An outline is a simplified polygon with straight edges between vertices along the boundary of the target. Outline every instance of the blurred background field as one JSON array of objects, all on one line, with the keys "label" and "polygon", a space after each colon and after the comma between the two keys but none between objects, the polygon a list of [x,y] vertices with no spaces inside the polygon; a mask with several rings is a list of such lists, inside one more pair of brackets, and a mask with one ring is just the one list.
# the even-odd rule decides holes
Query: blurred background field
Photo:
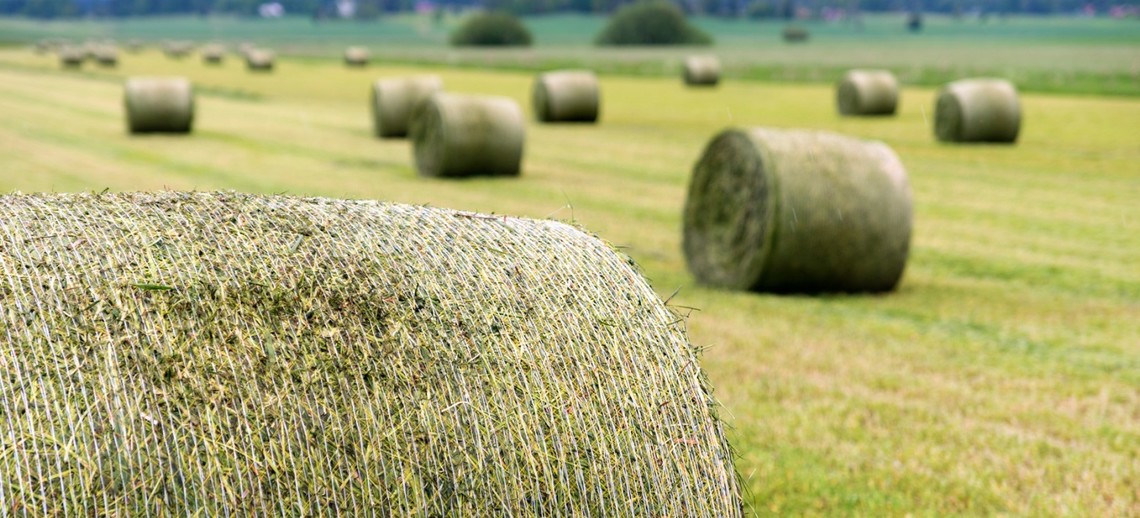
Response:
[{"label": "blurred background field", "polygon": [[[0,20],[0,126],[0,192],[212,189],[376,199],[576,222],[633,256],[662,297],[689,318],[689,330],[724,409],[750,511],[762,515],[1136,515],[1140,510],[1140,211],[1140,85],[1140,31],[1134,20],[991,18],[987,23],[931,18],[922,36],[904,33],[901,16],[866,17],[862,34],[843,24],[813,26],[810,44],[792,47],[778,41],[780,24],[698,19],[718,40],[712,51],[726,62],[726,81],[714,91],[683,88],[675,68],[691,48],[598,50],[589,45],[602,20],[567,16],[527,19],[538,44],[524,50],[458,51],[445,46],[449,18],[436,27],[429,17],[387,17],[376,24],[200,18],[59,22]],[[777,296],[716,291],[695,285],[680,252],[681,211],[690,170],[709,138],[727,126],[815,127],[887,142],[909,171],[916,209],[912,255],[898,292],[880,296]],[[516,180],[478,179],[450,182],[416,177],[408,142],[373,139],[366,102],[369,82],[382,76],[440,73],[446,90],[510,96],[528,111],[532,71],[566,64],[603,70],[600,126],[528,124],[523,176]],[[988,72],[1013,79],[1023,91],[1024,127],[1016,146],[939,144],[931,133],[934,87],[943,79]],[[43,37],[239,40],[274,46],[284,55],[273,74],[249,74],[232,54],[220,68],[192,59],[170,60],[153,49],[124,55],[118,68],[61,72],[54,56],[34,54],[24,43]],[[131,137],[124,130],[121,80],[138,73],[187,75],[199,89],[194,135]],[[845,119],[836,114],[831,84],[844,68],[871,65],[890,66],[905,84],[897,118]],[[348,70],[338,56],[349,43],[369,46],[378,65]]]}]

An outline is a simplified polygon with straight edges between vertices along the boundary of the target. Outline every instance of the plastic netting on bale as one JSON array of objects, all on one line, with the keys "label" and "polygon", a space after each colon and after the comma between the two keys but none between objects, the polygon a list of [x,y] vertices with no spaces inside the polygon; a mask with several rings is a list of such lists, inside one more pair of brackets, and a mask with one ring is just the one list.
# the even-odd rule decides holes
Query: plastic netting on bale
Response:
[{"label": "plastic netting on bale", "polygon": [[369,514],[440,516],[569,515],[616,516],[738,516],[742,504],[730,452],[682,318],[669,311],[630,263],[606,244],[566,224],[383,203],[233,194],[168,192],[151,194],[15,195],[0,197],[0,479],[0,508],[17,515],[224,515]]}]

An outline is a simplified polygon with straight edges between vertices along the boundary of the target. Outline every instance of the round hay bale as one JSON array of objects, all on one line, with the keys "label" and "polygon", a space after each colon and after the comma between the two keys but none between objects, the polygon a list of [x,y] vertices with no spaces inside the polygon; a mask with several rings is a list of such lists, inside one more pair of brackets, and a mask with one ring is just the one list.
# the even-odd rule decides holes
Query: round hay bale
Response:
[{"label": "round hay bale", "polygon": [[80,68],[87,59],[86,50],[81,47],[73,46],[61,46],[58,51],[58,55],[62,68]]},{"label": "round hay bale", "polygon": [[714,86],[718,84],[720,78],[721,70],[719,59],[715,56],[691,56],[685,59],[683,66],[683,77],[685,85],[696,86]]},{"label": "round hay bale", "polygon": [[95,49],[95,61],[101,66],[109,68],[117,67],[119,54],[117,48],[111,45],[102,45]]},{"label": "round hay bale", "polygon": [[128,79],[125,85],[124,102],[129,133],[187,133],[191,132],[194,115],[194,93],[190,81],[184,78],[170,77],[139,77]]},{"label": "round hay bale", "polygon": [[219,193],[5,195],[0,198],[0,325],[4,335],[0,425],[6,439],[0,462],[6,509],[15,514],[141,516],[189,515],[502,516],[554,515],[741,517],[740,491],[716,405],[680,318],[668,309],[627,259],[608,245],[567,224],[373,202]]},{"label": "round hay bale", "polygon": [[194,46],[192,42],[186,41],[167,41],[163,46],[165,55],[173,59],[181,59],[190,55],[193,51]]},{"label": "round hay bale", "polygon": [[412,116],[418,107],[434,94],[442,90],[443,84],[439,76],[431,75],[418,76],[377,80],[372,84],[371,107],[375,136],[382,138],[405,138],[410,130]]},{"label": "round hay bale", "polygon": [[200,53],[204,64],[219,65],[223,63],[226,52],[226,50],[224,46],[220,44],[211,44],[203,47]]},{"label": "round hay bale", "polygon": [[457,177],[480,175],[520,175],[524,141],[524,122],[522,111],[516,102],[506,97],[436,93],[420,106],[413,118],[411,136],[414,143],[414,156],[417,169],[422,176]]},{"label": "round hay bale", "polygon": [[714,137],[695,166],[685,205],[683,247],[690,271],[701,283],[733,289],[773,292],[877,292],[893,290],[902,275],[908,254],[912,221],[912,202],[906,172],[894,152],[883,143],[863,141],[825,132],[754,128],[726,130]]},{"label": "round hay bale", "polygon": [[837,84],[837,103],[840,114],[861,116],[894,115],[898,107],[899,91],[898,81],[889,70],[861,70],[857,69],[848,71]]},{"label": "round hay bale", "polygon": [[1016,141],[1020,129],[1021,115],[1018,94],[1013,84],[1006,80],[984,78],[955,81],[944,86],[937,96],[934,129],[938,140],[946,142],[985,142],[1012,143]]},{"label": "round hay bale", "polygon": [[808,41],[810,34],[807,28],[797,25],[787,25],[782,32],[783,41],[790,43],[803,43]]},{"label": "round hay bale", "polygon": [[363,47],[354,46],[346,48],[344,55],[344,61],[347,66],[352,67],[364,67],[368,65],[370,57],[369,50]]},{"label": "round hay bale", "polygon": [[582,70],[565,70],[540,74],[535,81],[532,94],[533,109],[538,120],[544,122],[596,122],[599,116],[600,104],[600,89],[597,77],[592,71]]},{"label": "round hay bale", "polygon": [[256,72],[270,72],[274,69],[275,55],[273,51],[264,49],[252,49],[245,54],[245,58],[248,70]]}]

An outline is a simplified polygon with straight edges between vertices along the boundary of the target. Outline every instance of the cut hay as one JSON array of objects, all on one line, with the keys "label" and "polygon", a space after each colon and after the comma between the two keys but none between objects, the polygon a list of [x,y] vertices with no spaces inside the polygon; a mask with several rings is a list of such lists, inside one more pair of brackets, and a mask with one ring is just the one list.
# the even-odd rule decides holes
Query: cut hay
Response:
[{"label": "cut hay", "polygon": [[894,115],[897,109],[899,98],[899,89],[898,82],[894,75],[888,70],[861,70],[857,69],[848,71],[837,84],[837,104],[840,114],[852,116],[873,116]]},{"label": "cut hay", "polygon": [[124,102],[129,133],[189,133],[192,129],[195,107],[193,88],[188,79],[172,77],[141,77],[128,79],[125,85]]},{"label": "cut hay", "polygon": [[459,177],[478,175],[502,175],[515,176],[520,175],[524,141],[524,122],[521,109],[515,101],[505,97],[436,93],[421,106],[413,117],[411,137],[414,143],[414,155],[417,169],[422,176]]},{"label": "cut hay", "polygon": [[12,515],[55,516],[632,516],[741,517],[740,493],[722,426],[682,318],[671,312],[627,260],[608,245],[566,224],[380,203],[233,194],[165,193],[0,196],[0,427],[5,437],[0,463],[3,509]]},{"label": "cut hay", "polygon": [[719,60],[716,56],[691,56],[685,59],[683,66],[683,80],[686,85],[695,86],[714,86],[719,83],[721,72],[721,66]]},{"label": "cut hay", "polygon": [[902,275],[908,255],[912,217],[912,202],[906,172],[894,152],[883,143],[863,141],[824,132],[754,128],[725,130],[710,142],[693,171],[684,212],[683,246],[689,269],[701,283],[733,289],[775,292],[877,292],[893,290]]},{"label": "cut hay", "polygon": [[939,92],[936,103],[934,130],[938,140],[946,142],[985,142],[1012,143],[1016,141],[1020,129],[1021,113],[1017,91],[1013,84],[1003,79],[968,79],[949,83]]},{"label": "cut hay", "polygon": [[363,47],[352,46],[347,48],[344,53],[344,61],[347,66],[352,67],[364,67],[368,65],[370,58],[369,50]]},{"label": "cut hay", "polygon": [[224,46],[220,44],[211,44],[203,47],[200,52],[202,59],[205,64],[215,65],[219,65],[223,63],[226,54],[226,50]]},{"label": "cut hay", "polygon": [[116,67],[118,65],[119,57],[118,49],[112,45],[100,45],[94,49],[94,58],[97,64],[103,67],[110,68]]},{"label": "cut hay", "polygon": [[372,86],[370,103],[375,135],[381,138],[403,138],[407,136],[410,128],[412,116],[423,103],[434,94],[442,90],[443,84],[439,76],[430,75],[383,79],[375,81]]},{"label": "cut hay", "polygon": [[600,89],[597,77],[592,71],[582,70],[565,70],[540,74],[535,81],[532,92],[533,109],[537,119],[543,122],[597,122],[600,109]]},{"label": "cut hay", "polygon": [[245,55],[246,64],[249,71],[262,72],[272,72],[275,62],[275,55],[273,51],[264,49],[253,49],[248,51]]},{"label": "cut hay", "polygon": [[60,62],[62,68],[80,68],[87,59],[86,50],[81,47],[66,45],[58,48],[58,55]]}]

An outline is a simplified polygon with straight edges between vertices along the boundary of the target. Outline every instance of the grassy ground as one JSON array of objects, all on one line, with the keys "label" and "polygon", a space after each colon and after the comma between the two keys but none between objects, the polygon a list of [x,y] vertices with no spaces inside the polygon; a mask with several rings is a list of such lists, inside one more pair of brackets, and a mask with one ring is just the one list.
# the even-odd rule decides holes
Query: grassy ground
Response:
[{"label": "grassy ground", "polygon": [[716,54],[723,60],[727,77],[770,81],[830,83],[852,66],[890,68],[908,85],[936,86],[966,76],[992,75],[1010,78],[1024,91],[1101,94],[1140,96],[1140,21],[1097,18],[992,17],[987,21],[930,16],[921,35],[905,32],[903,14],[866,16],[860,28],[848,22],[806,22],[813,38],[805,45],[787,45],[780,40],[783,23],[700,18],[696,23],[716,36],[716,46],[705,48],[645,48],[599,49],[591,43],[606,21],[602,17],[562,15],[527,18],[526,23],[537,37],[534,49],[487,50],[455,49],[447,46],[447,36],[460,19],[450,15],[439,24],[424,16],[396,16],[374,23],[338,22],[315,23],[303,16],[276,20],[182,17],[112,21],[40,22],[0,18],[0,41],[29,42],[44,37],[140,39],[155,41],[167,38],[258,42],[294,55],[334,57],[348,44],[369,46],[375,55],[389,62],[514,69],[530,71],[562,67],[589,67],[604,73],[647,76],[673,76],[682,57],[695,52]]},{"label": "grassy ground", "polygon": [[[664,297],[681,288],[673,304],[695,308],[688,323],[693,341],[709,348],[702,359],[725,409],[751,509],[758,514],[826,515],[984,514],[1124,516],[1140,514],[1140,221],[1140,100],[1023,95],[1024,135],[1016,146],[959,146],[934,143],[931,130],[932,89],[906,88],[898,118],[869,120],[840,119],[834,111],[831,87],[729,81],[716,90],[686,90],[676,78],[604,77],[603,122],[597,126],[528,126],[524,176],[515,180],[437,181],[416,177],[407,142],[373,140],[365,102],[369,81],[381,75],[440,72],[448,90],[505,94],[527,104],[530,74],[437,68],[391,67],[351,70],[325,62],[286,60],[270,75],[249,75],[235,60],[213,70],[192,59],[175,63],[156,53],[126,57],[117,72],[65,73],[49,58],[9,49],[0,57],[0,191],[220,189],[382,199],[543,218],[572,219],[628,250]],[[680,256],[680,217],[689,170],[712,134],[729,125],[821,128],[887,141],[907,165],[917,205],[912,257],[899,292],[881,296],[796,297],[719,292],[695,286]],[[119,77],[139,73],[188,75],[202,87],[194,136],[132,138],[124,133]]]}]

